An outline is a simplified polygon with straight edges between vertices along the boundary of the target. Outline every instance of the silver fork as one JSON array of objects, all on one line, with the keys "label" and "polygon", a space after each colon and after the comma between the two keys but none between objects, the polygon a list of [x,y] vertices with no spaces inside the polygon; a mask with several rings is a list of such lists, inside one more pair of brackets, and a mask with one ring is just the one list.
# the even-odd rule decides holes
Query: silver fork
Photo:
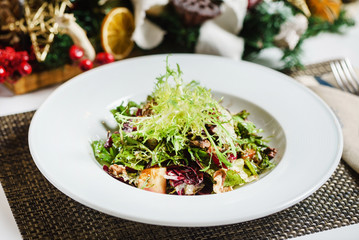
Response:
[{"label": "silver fork", "polygon": [[350,59],[344,58],[346,59],[336,60],[332,61],[330,64],[331,69],[334,75],[336,81],[340,88],[344,91],[359,95],[359,80],[349,60]]}]

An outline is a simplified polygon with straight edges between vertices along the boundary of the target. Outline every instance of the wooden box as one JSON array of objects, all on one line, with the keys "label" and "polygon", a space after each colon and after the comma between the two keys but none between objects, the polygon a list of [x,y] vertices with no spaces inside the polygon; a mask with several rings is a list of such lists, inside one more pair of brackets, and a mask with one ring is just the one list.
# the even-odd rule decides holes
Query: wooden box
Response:
[{"label": "wooden box", "polygon": [[6,87],[10,89],[13,93],[17,95],[26,93],[48,86],[58,83],[62,83],[79,74],[82,72],[78,65],[64,65],[63,67],[50,70],[37,73],[33,73],[27,76],[24,76],[14,83],[10,83],[6,82],[4,83]]}]

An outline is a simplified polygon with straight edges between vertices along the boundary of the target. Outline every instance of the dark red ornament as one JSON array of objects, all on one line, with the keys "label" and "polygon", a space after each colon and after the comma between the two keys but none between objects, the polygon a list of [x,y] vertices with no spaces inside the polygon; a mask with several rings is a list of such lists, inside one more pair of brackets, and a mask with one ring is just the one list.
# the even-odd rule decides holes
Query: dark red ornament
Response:
[{"label": "dark red ornament", "polygon": [[83,49],[75,45],[71,46],[71,47],[69,51],[69,55],[71,59],[72,60],[74,61],[79,60],[84,56],[84,52]]},{"label": "dark red ornament", "polygon": [[7,77],[7,73],[4,67],[2,66],[0,66],[0,83],[4,82],[6,77]]},{"label": "dark red ornament", "polygon": [[32,68],[30,64],[26,62],[23,62],[19,65],[18,70],[21,75],[27,75],[31,73],[32,72]]},{"label": "dark red ornament", "polygon": [[253,8],[261,2],[263,0],[248,0],[248,4],[247,9],[252,9]]},{"label": "dark red ornament", "polygon": [[93,62],[88,59],[85,59],[80,62],[80,66],[81,70],[85,71],[89,70],[93,68]]},{"label": "dark red ornament", "polygon": [[105,52],[101,52],[97,54],[96,58],[96,62],[98,62],[100,64],[105,64],[110,63],[115,61],[115,60],[114,56],[110,53]]},{"label": "dark red ornament", "polygon": [[28,54],[24,54],[21,56],[21,60],[24,62],[28,62],[29,61],[29,57]]}]

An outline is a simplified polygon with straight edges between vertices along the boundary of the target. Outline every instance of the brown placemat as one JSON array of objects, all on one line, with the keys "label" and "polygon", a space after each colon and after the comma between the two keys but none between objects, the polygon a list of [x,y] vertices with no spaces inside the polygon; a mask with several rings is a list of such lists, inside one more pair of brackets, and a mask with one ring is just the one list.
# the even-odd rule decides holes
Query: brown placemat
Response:
[{"label": "brown placemat", "polygon": [[333,175],[322,187],[309,197],[296,205],[280,212],[260,219],[242,223],[215,227],[191,228],[164,227],[138,223],[110,216],[89,208],[71,199],[58,190],[47,181],[37,168],[30,155],[27,141],[29,125],[34,112],[29,112],[1,117],[0,120],[0,179],[17,224],[24,239],[247,239],[285,239],[353,224],[359,223],[359,175],[349,168],[345,163],[341,162]]}]

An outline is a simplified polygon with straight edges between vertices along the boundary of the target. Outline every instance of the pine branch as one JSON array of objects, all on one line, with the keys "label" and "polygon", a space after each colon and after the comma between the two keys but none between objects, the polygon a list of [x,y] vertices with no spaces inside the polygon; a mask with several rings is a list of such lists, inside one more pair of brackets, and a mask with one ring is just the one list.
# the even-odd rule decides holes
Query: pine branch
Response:
[{"label": "pine branch", "polygon": [[178,15],[175,11],[172,5],[168,5],[166,10],[162,12],[160,16],[153,17],[149,16],[148,17],[150,20],[159,26],[167,31],[166,39],[174,44],[179,46],[180,48],[184,48],[185,50],[193,52],[194,48],[199,36],[199,26],[191,27],[185,26]]},{"label": "pine branch", "polygon": [[293,50],[287,49],[283,49],[283,56],[281,59],[284,63],[284,69],[303,68],[303,65],[300,60],[302,52],[302,48],[303,42],[307,39],[318,35],[323,32],[327,32],[339,34],[343,34],[345,30],[349,27],[354,26],[355,24],[354,20],[346,16],[346,11],[342,10],[337,20],[332,23],[328,22],[316,17],[310,17],[307,31],[302,35],[300,40],[296,46]]}]

